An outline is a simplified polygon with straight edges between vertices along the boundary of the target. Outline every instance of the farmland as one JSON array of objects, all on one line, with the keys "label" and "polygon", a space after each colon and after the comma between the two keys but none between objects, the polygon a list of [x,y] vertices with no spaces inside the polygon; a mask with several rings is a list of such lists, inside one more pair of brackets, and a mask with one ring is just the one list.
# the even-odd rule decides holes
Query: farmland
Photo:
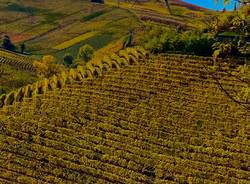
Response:
[{"label": "farmland", "polygon": [[30,73],[26,71],[17,70],[17,69],[8,65],[5,65],[0,63],[0,95],[2,95],[4,93],[8,93],[11,91],[21,87],[28,84],[34,83],[37,79],[36,75],[32,73]]},{"label": "farmland", "polygon": [[[209,67],[212,61],[207,58],[199,58],[177,55],[162,55],[146,58],[129,51],[127,57],[138,58],[126,61],[124,52],[120,52],[120,58],[130,66],[116,63],[108,66],[121,69],[110,69],[97,78],[94,70],[90,68],[81,75],[71,72],[71,80],[65,83],[63,88],[46,92],[42,94],[34,93],[31,98],[24,98],[23,102],[14,102],[14,106],[7,106],[2,110],[1,125],[1,181],[46,183],[56,183],[60,182],[77,183],[99,182],[104,183],[203,183],[222,183],[226,182],[235,183],[249,183],[249,151],[249,125],[250,117],[246,106],[237,104],[225,95],[209,72]],[[218,73],[220,83],[228,90],[236,93],[243,84],[233,77],[228,76],[224,73]]]},{"label": "farmland", "polygon": [[[150,20],[167,24],[179,25],[187,26],[191,28],[204,26],[203,20],[209,15],[209,11],[204,11],[200,10],[194,11],[179,5],[173,4],[173,9],[179,14],[173,15],[169,15],[165,8],[161,5],[147,4],[133,6],[127,3],[121,3],[120,6],[124,9],[118,9],[116,3],[111,0],[107,1],[105,5],[92,4],[83,0],[76,0],[73,4],[70,0],[56,1],[45,0],[44,2],[28,0],[23,3],[20,1],[15,0],[0,4],[1,14],[0,36],[9,35],[18,48],[23,41],[27,47],[27,52],[40,56],[46,54],[50,54],[55,56],[61,61],[65,53],[72,53],[75,58],[79,48],[85,44],[89,44],[98,50],[115,42],[128,34],[128,30],[139,27],[141,23],[138,18],[145,21]],[[76,40],[79,36],[96,31],[99,33],[83,40],[79,40],[69,47],[62,47],[63,49],[56,49],[56,47],[72,40]],[[193,13],[195,15],[188,16]]]},{"label": "farmland", "polygon": [[37,79],[32,63],[33,60],[31,58],[22,56],[15,53],[9,52],[2,50],[0,50],[0,95],[4,93],[7,93],[11,91],[21,87],[25,85],[30,84],[36,81]]},{"label": "farmland", "polygon": [[[190,184],[211,183],[250,184],[250,95],[249,87],[250,67],[245,63],[250,63],[249,57],[245,55],[229,55],[232,53],[221,51],[234,51],[229,43],[218,45],[206,25],[210,15],[217,14],[206,9],[177,0],[171,1],[172,15],[160,1],[149,1],[133,4],[123,1],[118,4],[113,0],[106,0],[105,4],[91,3],[85,0],[27,0],[23,1],[13,0],[2,0],[0,4],[0,36],[8,34],[17,48],[16,52],[0,48],[0,183],[16,184],[76,184]],[[23,41],[26,46],[24,53],[20,47]]]},{"label": "farmland", "polygon": [[[126,10],[118,9],[102,5],[92,4],[86,1],[78,0],[73,3],[69,0],[57,1],[35,1],[25,1],[25,4],[22,4],[18,1],[14,1],[4,4],[5,3],[0,4],[1,13],[5,18],[5,15],[10,15],[7,19],[3,18],[0,27],[0,36],[8,34],[17,46],[24,41],[27,47],[27,52],[31,53],[35,55],[51,54],[55,56],[60,60],[62,59],[65,53],[71,52],[75,58],[79,48],[79,47],[85,44],[91,44],[95,49],[99,49],[119,39],[127,34],[129,28],[134,28],[140,24],[137,18]],[[71,40],[76,40],[80,36],[92,31],[94,32],[98,31],[99,33],[83,40],[74,41],[67,47],[61,47],[64,49],[56,49],[58,45],[61,45]]]}]

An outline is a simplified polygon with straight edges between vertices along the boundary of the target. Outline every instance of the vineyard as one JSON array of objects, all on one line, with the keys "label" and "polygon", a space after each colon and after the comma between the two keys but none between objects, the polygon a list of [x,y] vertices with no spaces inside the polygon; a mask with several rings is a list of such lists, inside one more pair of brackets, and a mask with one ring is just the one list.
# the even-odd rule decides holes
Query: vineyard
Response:
[{"label": "vineyard", "polygon": [[0,49],[0,63],[9,65],[19,70],[29,71],[30,72],[35,72],[35,69],[33,68],[33,64],[32,64],[34,60],[30,57],[19,54],[9,51]]},{"label": "vineyard", "polygon": [[218,83],[231,94],[237,93],[244,84],[233,76],[227,73],[228,67],[223,65],[223,70],[211,74],[210,67],[213,61],[209,58],[180,55],[148,55],[142,48],[123,50],[104,59],[100,62],[92,62],[85,67],[80,67],[24,87],[12,93],[0,97],[1,112],[0,119],[0,182],[5,183],[145,183],[151,184],[180,183],[250,183],[250,120],[249,107],[235,102],[227,96]]},{"label": "vineyard", "polygon": [[8,51],[4,50],[0,50],[0,96],[5,93],[9,93],[11,91],[21,87],[25,85],[34,83],[37,79],[36,73],[32,63],[33,63],[33,58]]},{"label": "vineyard", "polygon": [[[143,21],[149,21],[162,24],[166,26],[179,26],[187,28],[192,29],[200,27],[204,27],[204,20],[209,17],[210,13],[208,9],[203,9],[200,7],[189,4],[182,1],[176,0],[170,1],[170,2],[172,10],[176,13],[174,15],[170,15],[163,2],[158,1],[158,3],[156,3],[151,1],[147,1],[143,3],[138,3],[140,2],[135,3],[127,1],[123,1],[119,3],[119,7],[123,8],[128,9],[134,13]],[[105,3],[109,5],[116,6],[118,6],[117,1],[113,0],[106,0]]]}]

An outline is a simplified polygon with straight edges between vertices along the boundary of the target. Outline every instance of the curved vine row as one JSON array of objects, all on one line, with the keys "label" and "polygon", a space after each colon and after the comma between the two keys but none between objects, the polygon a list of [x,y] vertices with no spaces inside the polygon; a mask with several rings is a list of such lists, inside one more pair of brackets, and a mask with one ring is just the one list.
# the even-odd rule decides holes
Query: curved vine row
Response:
[{"label": "curved vine row", "polygon": [[0,108],[7,106],[12,105],[16,102],[22,102],[24,98],[31,98],[36,95],[44,94],[48,91],[54,91],[63,88],[66,84],[70,84],[76,81],[81,81],[87,79],[91,79],[95,77],[101,76],[103,71],[106,71],[114,68],[118,69],[123,66],[128,65],[134,64],[138,64],[139,60],[141,60],[147,56],[147,52],[143,48],[139,47],[133,48],[127,48],[126,50],[122,50],[117,54],[113,54],[110,56],[105,57],[102,61],[98,62],[92,63],[91,62],[87,64],[86,68],[79,66],[75,69],[71,69],[67,72],[63,72],[57,76],[55,75],[50,78],[46,78],[31,85],[25,86],[17,90],[13,91],[8,94],[4,94],[0,96]]},{"label": "curved vine row", "polygon": [[17,69],[22,70],[30,71],[31,72],[35,72],[35,70],[32,63],[33,63],[33,59],[29,57],[20,55],[21,54],[12,53],[14,52],[6,51],[1,49],[0,52],[0,63],[6,64],[12,66]]}]

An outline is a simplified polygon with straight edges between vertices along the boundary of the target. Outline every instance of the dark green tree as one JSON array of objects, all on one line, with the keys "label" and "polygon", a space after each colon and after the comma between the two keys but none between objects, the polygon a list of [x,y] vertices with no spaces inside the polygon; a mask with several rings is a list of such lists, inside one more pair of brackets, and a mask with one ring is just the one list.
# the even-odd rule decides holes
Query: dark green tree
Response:
[{"label": "dark green tree", "polygon": [[133,31],[134,30],[130,29],[128,34],[125,39],[123,45],[123,49],[127,47],[131,47],[133,42]]},{"label": "dark green tree", "polygon": [[13,43],[11,41],[10,37],[7,35],[5,35],[3,39],[2,47],[7,50],[14,51],[15,51],[15,47]]},{"label": "dark green tree", "polygon": [[69,66],[73,64],[73,58],[74,60],[73,56],[69,55],[71,54],[66,54],[64,57],[64,65]]},{"label": "dark green tree", "polygon": [[20,46],[21,52],[23,54],[26,48],[25,44],[23,42]]}]

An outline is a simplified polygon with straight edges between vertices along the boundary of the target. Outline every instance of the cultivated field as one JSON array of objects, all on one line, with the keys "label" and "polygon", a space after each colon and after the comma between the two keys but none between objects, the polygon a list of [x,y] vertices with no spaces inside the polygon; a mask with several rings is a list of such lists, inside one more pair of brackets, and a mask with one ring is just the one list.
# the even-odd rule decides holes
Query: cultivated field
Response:
[{"label": "cultivated field", "polygon": [[210,71],[212,60],[208,58],[179,55],[170,55],[146,56],[144,51],[129,50],[125,51],[120,51],[118,55],[113,55],[99,63],[94,63],[85,70],[81,68],[73,69],[57,78],[53,77],[45,82],[27,88],[18,92],[19,95],[10,94],[3,98],[5,105],[2,109],[0,138],[0,181],[6,183],[144,183],[232,183],[249,183],[250,177],[250,120],[249,107],[237,103],[230,99],[220,87],[220,85],[231,94],[237,93],[243,85],[238,79],[227,74],[228,68],[224,65],[224,71],[212,75]]},{"label": "cultivated field", "polygon": [[[16,47],[25,42],[26,50],[31,56],[0,49],[0,183],[34,184],[92,184],[96,183],[107,184],[194,184],[209,183],[249,184],[250,178],[250,114],[248,81],[242,67],[237,69],[237,64],[244,62],[239,58],[227,59],[204,57],[180,54],[152,54],[163,51],[169,44],[186,48],[180,51],[188,52],[186,45],[192,47],[192,53],[207,40],[203,37],[191,37],[204,28],[205,23],[211,12],[205,9],[178,0],[170,1],[174,14],[170,15],[163,3],[150,1],[132,4],[125,1],[119,2],[119,8],[116,0],[106,0],[104,5],[92,3],[86,0],[24,0],[0,0],[0,36],[9,35]],[[56,65],[62,63],[66,52],[77,59],[79,48],[86,44],[91,45],[96,51],[93,58],[87,63],[78,58],[72,65]],[[125,41],[138,44],[143,35],[148,38],[153,49],[151,54],[139,46],[122,49]],[[178,28],[180,32],[190,31],[187,37],[174,34],[169,36],[172,32],[160,28],[163,26]],[[152,25],[161,25],[156,29],[149,29],[154,33],[151,38],[144,34],[148,27],[143,21],[153,21]],[[41,61],[36,69],[32,66],[35,60]],[[177,36],[184,37],[178,44]],[[53,64],[53,57],[44,55],[56,56],[56,62]],[[250,62],[249,58],[244,58],[245,63]],[[127,34],[134,29],[132,36]],[[179,52],[174,46],[173,52]],[[62,72],[56,70],[61,66]],[[52,76],[47,78],[41,76]]]},{"label": "cultivated field", "polygon": [[[206,20],[210,15],[211,17],[211,13],[209,10],[183,2],[179,0],[172,0],[174,1],[170,1],[172,11],[174,12],[174,15],[170,15],[167,9],[164,4],[164,2],[147,1],[143,3],[136,3],[132,2],[128,3],[127,1],[122,1],[119,3],[119,7],[131,10],[133,12],[142,20],[145,21],[150,21],[168,26],[179,26],[177,25],[191,29],[204,27],[204,20]],[[118,6],[117,1],[115,0],[105,0],[106,4],[114,6]]]},{"label": "cultivated field", "polygon": [[[27,47],[27,51],[34,55],[52,54],[58,58],[61,61],[65,53],[71,53],[75,58],[79,48],[85,44],[89,44],[97,50],[106,46],[109,44],[114,42],[127,35],[130,28],[134,28],[140,24],[138,18],[127,10],[117,9],[110,6],[90,3],[85,0],[77,0],[73,3],[69,0],[64,0],[60,1],[54,0],[36,1],[28,0],[24,2],[15,0],[0,3],[1,15],[0,36],[9,35],[13,41],[17,46],[25,41]],[[92,33],[88,36],[83,40],[82,35]]]},{"label": "cultivated field", "polygon": [[35,70],[33,67],[32,62],[33,64],[33,59],[29,57],[24,56],[11,52],[3,50],[0,49],[0,95],[4,93],[7,93],[14,89],[19,88],[25,85],[35,82],[37,78],[35,74]]}]

